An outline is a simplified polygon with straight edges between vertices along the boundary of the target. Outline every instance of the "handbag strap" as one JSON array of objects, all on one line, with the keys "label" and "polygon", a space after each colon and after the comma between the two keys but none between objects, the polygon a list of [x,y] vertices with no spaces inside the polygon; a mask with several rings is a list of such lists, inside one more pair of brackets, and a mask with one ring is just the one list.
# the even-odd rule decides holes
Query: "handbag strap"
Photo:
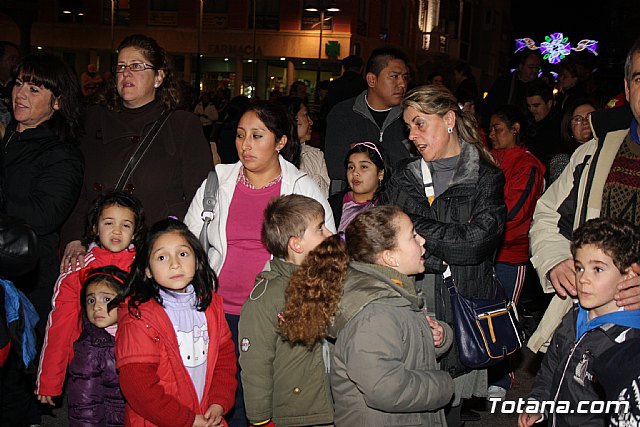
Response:
[{"label": "handbag strap", "polygon": [[459,293],[458,292],[457,288],[455,285],[452,275],[450,267],[448,264],[446,269],[443,273],[443,280],[445,285],[449,291],[450,296],[454,296]]},{"label": "handbag strap", "polygon": [[122,190],[133,172],[134,172],[141,160],[155,140],[157,135],[165,123],[172,112],[165,110],[151,128],[137,148],[129,160],[117,182],[115,189],[118,190]]},{"label": "handbag strap", "polygon": [[205,185],[203,200],[203,210],[201,214],[201,217],[203,221],[203,226],[200,233],[199,239],[205,251],[208,251],[209,247],[207,236],[207,229],[209,224],[214,218],[214,209],[216,204],[218,187],[219,187],[219,181],[215,169],[209,172]]}]

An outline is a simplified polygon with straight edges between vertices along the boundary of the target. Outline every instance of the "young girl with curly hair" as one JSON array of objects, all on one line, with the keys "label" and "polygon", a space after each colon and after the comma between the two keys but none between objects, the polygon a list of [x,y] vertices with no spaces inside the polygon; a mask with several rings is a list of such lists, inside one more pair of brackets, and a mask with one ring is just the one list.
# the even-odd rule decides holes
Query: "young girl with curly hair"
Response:
[{"label": "young girl with curly hair", "polygon": [[291,341],[311,345],[327,335],[336,338],[330,369],[330,379],[335,408],[334,421],[336,427],[360,425],[374,426],[395,425],[446,425],[443,407],[451,400],[454,386],[449,373],[439,370],[436,359],[450,349],[454,334],[448,325],[431,319],[427,314],[423,296],[409,276],[424,272],[424,238],[417,234],[409,217],[396,206],[378,206],[359,214],[347,227],[344,242],[337,236],[330,237],[309,254],[292,276],[287,287],[287,305],[280,319],[280,331]]},{"label": "young girl with curly hair", "polygon": [[[250,421],[257,426],[316,426],[331,425],[333,421],[333,408],[328,377],[329,353],[327,342],[291,345],[281,333],[279,323],[288,300],[297,290],[288,287],[289,278],[311,250],[332,234],[326,227],[323,206],[316,200],[300,195],[290,195],[271,200],[265,211],[261,234],[263,243],[273,256],[266,269],[257,276],[255,286],[242,310],[239,323],[240,356],[246,413]],[[323,318],[310,318],[307,326],[311,328],[324,327]]]}]

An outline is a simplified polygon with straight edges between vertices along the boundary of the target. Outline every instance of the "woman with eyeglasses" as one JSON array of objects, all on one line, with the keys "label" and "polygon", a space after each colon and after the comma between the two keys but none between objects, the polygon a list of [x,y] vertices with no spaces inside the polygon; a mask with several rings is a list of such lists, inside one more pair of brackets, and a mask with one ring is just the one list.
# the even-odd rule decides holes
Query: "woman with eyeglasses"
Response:
[{"label": "woman with eyeglasses", "polygon": [[591,113],[597,110],[596,105],[593,101],[588,98],[579,98],[572,101],[567,107],[561,121],[561,139],[563,147],[563,152],[554,156],[550,162],[550,179],[548,186],[557,179],[569,162],[571,155],[579,146],[592,139],[593,135],[590,122]]},{"label": "woman with eyeglasses", "polygon": [[[183,217],[198,187],[213,165],[210,152],[198,118],[190,112],[176,110],[182,96],[169,63],[169,57],[164,49],[153,39],[145,35],[137,34],[126,37],[119,45],[117,62],[114,70],[115,78],[109,82],[105,92],[99,100],[99,104],[88,109],[85,125],[85,135],[81,142],[81,149],[85,157],[86,167],[82,191],[74,212],[65,225],[63,237],[68,241],[61,267],[62,272],[79,262],[82,266],[86,250],[78,240],[82,233],[83,220],[91,202],[99,195],[115,188],[118,183],[120,188],[138,197],[144,206],[147,222],[152,223],[168,216]],[[130,174],[132,165],[137,165]]]}]

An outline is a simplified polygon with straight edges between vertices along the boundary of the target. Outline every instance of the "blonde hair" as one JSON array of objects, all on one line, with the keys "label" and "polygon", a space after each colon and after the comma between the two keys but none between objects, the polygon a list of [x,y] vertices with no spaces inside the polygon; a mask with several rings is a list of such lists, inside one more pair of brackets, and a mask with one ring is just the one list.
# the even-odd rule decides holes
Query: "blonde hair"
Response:
[{"label": "blonde hair", "polygon": [[442,117],[451,110],[456,115],[455,127],[458,137],[464,142],[473,145],[478,149],[480,156],[493,165],[498,166],[490,153],[484,146],[481,140],[476,119],[472,113],[462,111],[454,95],[445,87],[437,85],[426,85],[415,88],[408,93],[402,101],[402,105],[404,109],[411,107],[423,114],[436,114]]}]

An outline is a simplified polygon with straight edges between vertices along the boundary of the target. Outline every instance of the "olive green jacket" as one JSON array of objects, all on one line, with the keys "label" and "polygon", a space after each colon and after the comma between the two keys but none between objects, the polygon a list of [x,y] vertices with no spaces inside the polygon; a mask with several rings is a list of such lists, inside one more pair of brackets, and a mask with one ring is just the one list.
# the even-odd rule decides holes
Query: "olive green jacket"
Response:
[{"label": "olive green jacket", "polygon": [[[274,258],[256,279],[255,287],[242,308],[239,324],[239,339],[241,374],[247,418],[253,423],[272,419],[278,427],[291,426],[302,426],[331,424],[333,420],[333,410],[328,373],[329,353],[328,344],[317,344],[311,350],[303,345],[292,345],[283,339],[278,330],[278,316],[285,308],[285,290],[291,275],[295,269],[296,265]],[[323,359],[323,348],[326,354]]]}]

